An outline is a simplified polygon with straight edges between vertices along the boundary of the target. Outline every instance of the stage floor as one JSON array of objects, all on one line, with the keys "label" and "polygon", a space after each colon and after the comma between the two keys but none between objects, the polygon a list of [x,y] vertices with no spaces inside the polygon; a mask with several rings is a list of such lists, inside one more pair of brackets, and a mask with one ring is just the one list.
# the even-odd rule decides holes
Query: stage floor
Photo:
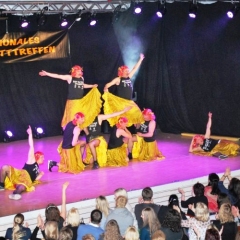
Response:
[{"label": "stage floor", "polygon": [[[236,170],[240,169],[240,156],[235,157],[224,160],[220,160],[214,157],[206,157],[196,156],[188,152],[190,142],[191,138],[179,135],[163,133],[157,130],[157,140],[159,148],[166,158],[161,161],[156,160],[149,162],[139,162],[136,160],[131,161],[127,167],[107,167],[96,170],[91,170],[91,165],[81,173],[76,175],[64,173],[57,173],[57,167],[53,168],[53,172],[49,172],[47,168],[48,159],[59,161],[59,156],[56,150],[63,136],[50,137],[39,139],[34,139],[35,151],[44,151],[45,161],[40,167],[45,173],[42,179],[42,184],[36,186],[35,192],[24,193],[19,201],[10,200],[8,196],[12,191],[6,190],[0,192],[0,197],[2,204],[0,204],[0,217],[15,214],[21,212],[25,212],[45,208],[48,203],[61,204],[61,187],[64,182],[69,181],[70,184],[67,190],[67,203],[71,203],[87,199],[95,198],[100,195],[112,195],[115,189],[122,187],[129,191],[134,190],[141,189],[147,186],[157,186],[169,183],[177,182],[205,176],[212,172],[221,173],[229,166],[232,170]],[[0,143],[0,165],[7,164],[11,165],[17,168],[22,168],[27,158],[28,150],[28,144],[27,140],[23,140],[7,143]]]}]

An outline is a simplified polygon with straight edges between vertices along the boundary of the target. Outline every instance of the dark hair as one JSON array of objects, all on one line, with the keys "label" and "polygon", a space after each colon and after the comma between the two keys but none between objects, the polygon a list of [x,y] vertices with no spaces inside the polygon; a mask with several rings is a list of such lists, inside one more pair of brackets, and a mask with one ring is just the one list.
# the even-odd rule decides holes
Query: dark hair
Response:
[{"label": "dark hair", "polygon": [[49,204],[48,204],[45,210],[45,214],[46,220],[45,219],[46,223],[48,221],[54,221],[59,222],[60,220],[60,212],[58,208],[55,204],[51,203]]},{"label": "dark hair", "polygon": [[225,193],[220,192],[218,195],[217,200],[218,209],[220,209],[221,205],[224,203],[231,203],[229,196]]},{"label": "dark hair", "polygon": [[116,220],[112,219],[108,221],[105,227],[105,231],[102,236],[104,240],[121,240],[123,239],[120,233],[119,225],[118,224]]},{"label": "dark hair", "polygon": [[168,212],[166,214],[162,224],[162,227],[167,228],[168,228],[172,231],[175,232],[179,232],[181,229],[181,216],[179,212],[177,210],[173,209],[168,209]]},{"label": "dark hair", "polygon": [[92,211],[91,214],[90,219],[91,217],[91,222],[94,224],[99,224],[101,222],[102,216],[102,212],[100,210],[96,209]]},{"label": "dark hair", "polygon": [[149,187],[145,187],[142,191],[142,197],[144,201],[151,201],[152,197],[153,197],[153,192],[151,188]]},{"label": "dark hair", "polygon": [[219,177],[216,173],[210,173],[208,178],[209,182],[208,186],[211,186],[212,188],[211,194],[214,195],[218,195],[220,191],[218,187]]},{"label": "dark hair", "polygon": [[196,197],[204,196],[204,185],[198,182],[199,183],[194,184],[193,187],[193,191]]},{"label": "dark hair", "polygon": [[240,180],[237,178],[233,177],[230,182],[228,187],[229,193],[235,197],[235,198],[240,199]]},{"label": "dark hair", "polygon": [[175,194],[173,194],[169,196],[169,198],[168,203],[169,201],[168,207],[173,208],[173,206],[178,206],[179,208],[179,203],[178,196]]},{"label": "dark hair", "polygon": [[221,238],[219,233],[217,229],[215,228],[210,228],[206,230],[205,240],[220,240]]}]

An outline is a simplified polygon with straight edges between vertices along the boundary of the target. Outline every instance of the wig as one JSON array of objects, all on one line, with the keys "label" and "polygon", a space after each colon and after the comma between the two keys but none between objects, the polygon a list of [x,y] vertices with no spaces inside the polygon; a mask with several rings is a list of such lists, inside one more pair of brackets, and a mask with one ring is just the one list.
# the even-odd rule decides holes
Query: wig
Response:
[{"label": "wig", "polygon": [[146,116],[151,120],[155,120],[155,116],[151,109],[144,109],[142,112],[142,114]]},{"label": "wig", "polygon": [[121,128],[122,124],[124,123],[128,123],[128,119],[125,117],[121,117],[118,119],[118,123],[116,124],[117,128]]},{"label": "wig", "polygon": [[128,70],[129,68],[126,66],[122,66],[118,68],[118,76],[120,77],[124,76],[123,75],[124,70]]},{"label": "wig", "polygon": [[194,148],[198,146],[200,145],[198,144],[197,141],[199,138],[203,140],[204,140],[204,136],[202,135],[195,135],[193,138],[193,146],[192,144],[193,148]]},{"label": "wig", "polygon": [[40,157],[44,156],[43,152],[38,151],[34,153],[35,159],[37,162],[40,158]]},{"label": "wig", "polygon": [[81,70],[82,72],[83,70],[84,69],[80,66],[76,65],[72,67],[70,73],[71,71],[71,74],[74,78],[76,75],[77,71]]}]

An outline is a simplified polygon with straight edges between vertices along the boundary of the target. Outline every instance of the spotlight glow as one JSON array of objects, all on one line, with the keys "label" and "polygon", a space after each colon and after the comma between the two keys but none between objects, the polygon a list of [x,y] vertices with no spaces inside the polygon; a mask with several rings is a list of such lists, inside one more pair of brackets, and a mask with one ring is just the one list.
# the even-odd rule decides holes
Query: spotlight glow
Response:
[{"label": "spotlight glow", "polygon": [[189,13],[189,17],[192,18],[196,18],[196,14],[192,13]]},{"label": "spotlight glow", "polygon": [[233,12],[229,11],[228,10],[227,15],[229,18],[233,18]]},{"label": "spotlight glow", "polygon": [[157,17],[162,18],[163,16],[163,14],[159,11],[156,12]]},{"label": "spotlight glow", "polygon": [[28,25],[28,23],[25,19],[21,24],[22,29],[23,28],[26,28]]},{"label": "spotlight glow", "polygon": [[90,26],[95,26],[97,21],[94,19],[90,21]]},{"label": "spotlight glow", "polygon": [[68,25],[68,23],[66,19],[63,19],[62,23],[61,21],[61,26],[64,27]]},{"label": "spotlight glow", "polygon": [[13,137],[13,133],[9,130],[7,130],[6,133],[8,137]]},{"label": "spotlight glow", "polygon": [[36,129],[37,133],[42,134],[43,133],[43,129],[41,127],[37,127]]},{"label": "spotlight glow", "polygon": [[142,11],[140,7],[136,7],[135,10],[134,10],[136,14],[140,14],[141,12]]}]

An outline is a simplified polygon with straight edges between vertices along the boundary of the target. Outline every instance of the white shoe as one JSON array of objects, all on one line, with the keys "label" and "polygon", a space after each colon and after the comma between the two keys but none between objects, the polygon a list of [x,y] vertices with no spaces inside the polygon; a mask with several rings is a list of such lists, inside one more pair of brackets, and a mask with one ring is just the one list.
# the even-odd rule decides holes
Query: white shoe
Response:
[{"label": "white shoe", "polygon": [[21,199],[21,195],[19,194],[10,194],[9,197],[9,199],[16,200],[17,200]]}]

